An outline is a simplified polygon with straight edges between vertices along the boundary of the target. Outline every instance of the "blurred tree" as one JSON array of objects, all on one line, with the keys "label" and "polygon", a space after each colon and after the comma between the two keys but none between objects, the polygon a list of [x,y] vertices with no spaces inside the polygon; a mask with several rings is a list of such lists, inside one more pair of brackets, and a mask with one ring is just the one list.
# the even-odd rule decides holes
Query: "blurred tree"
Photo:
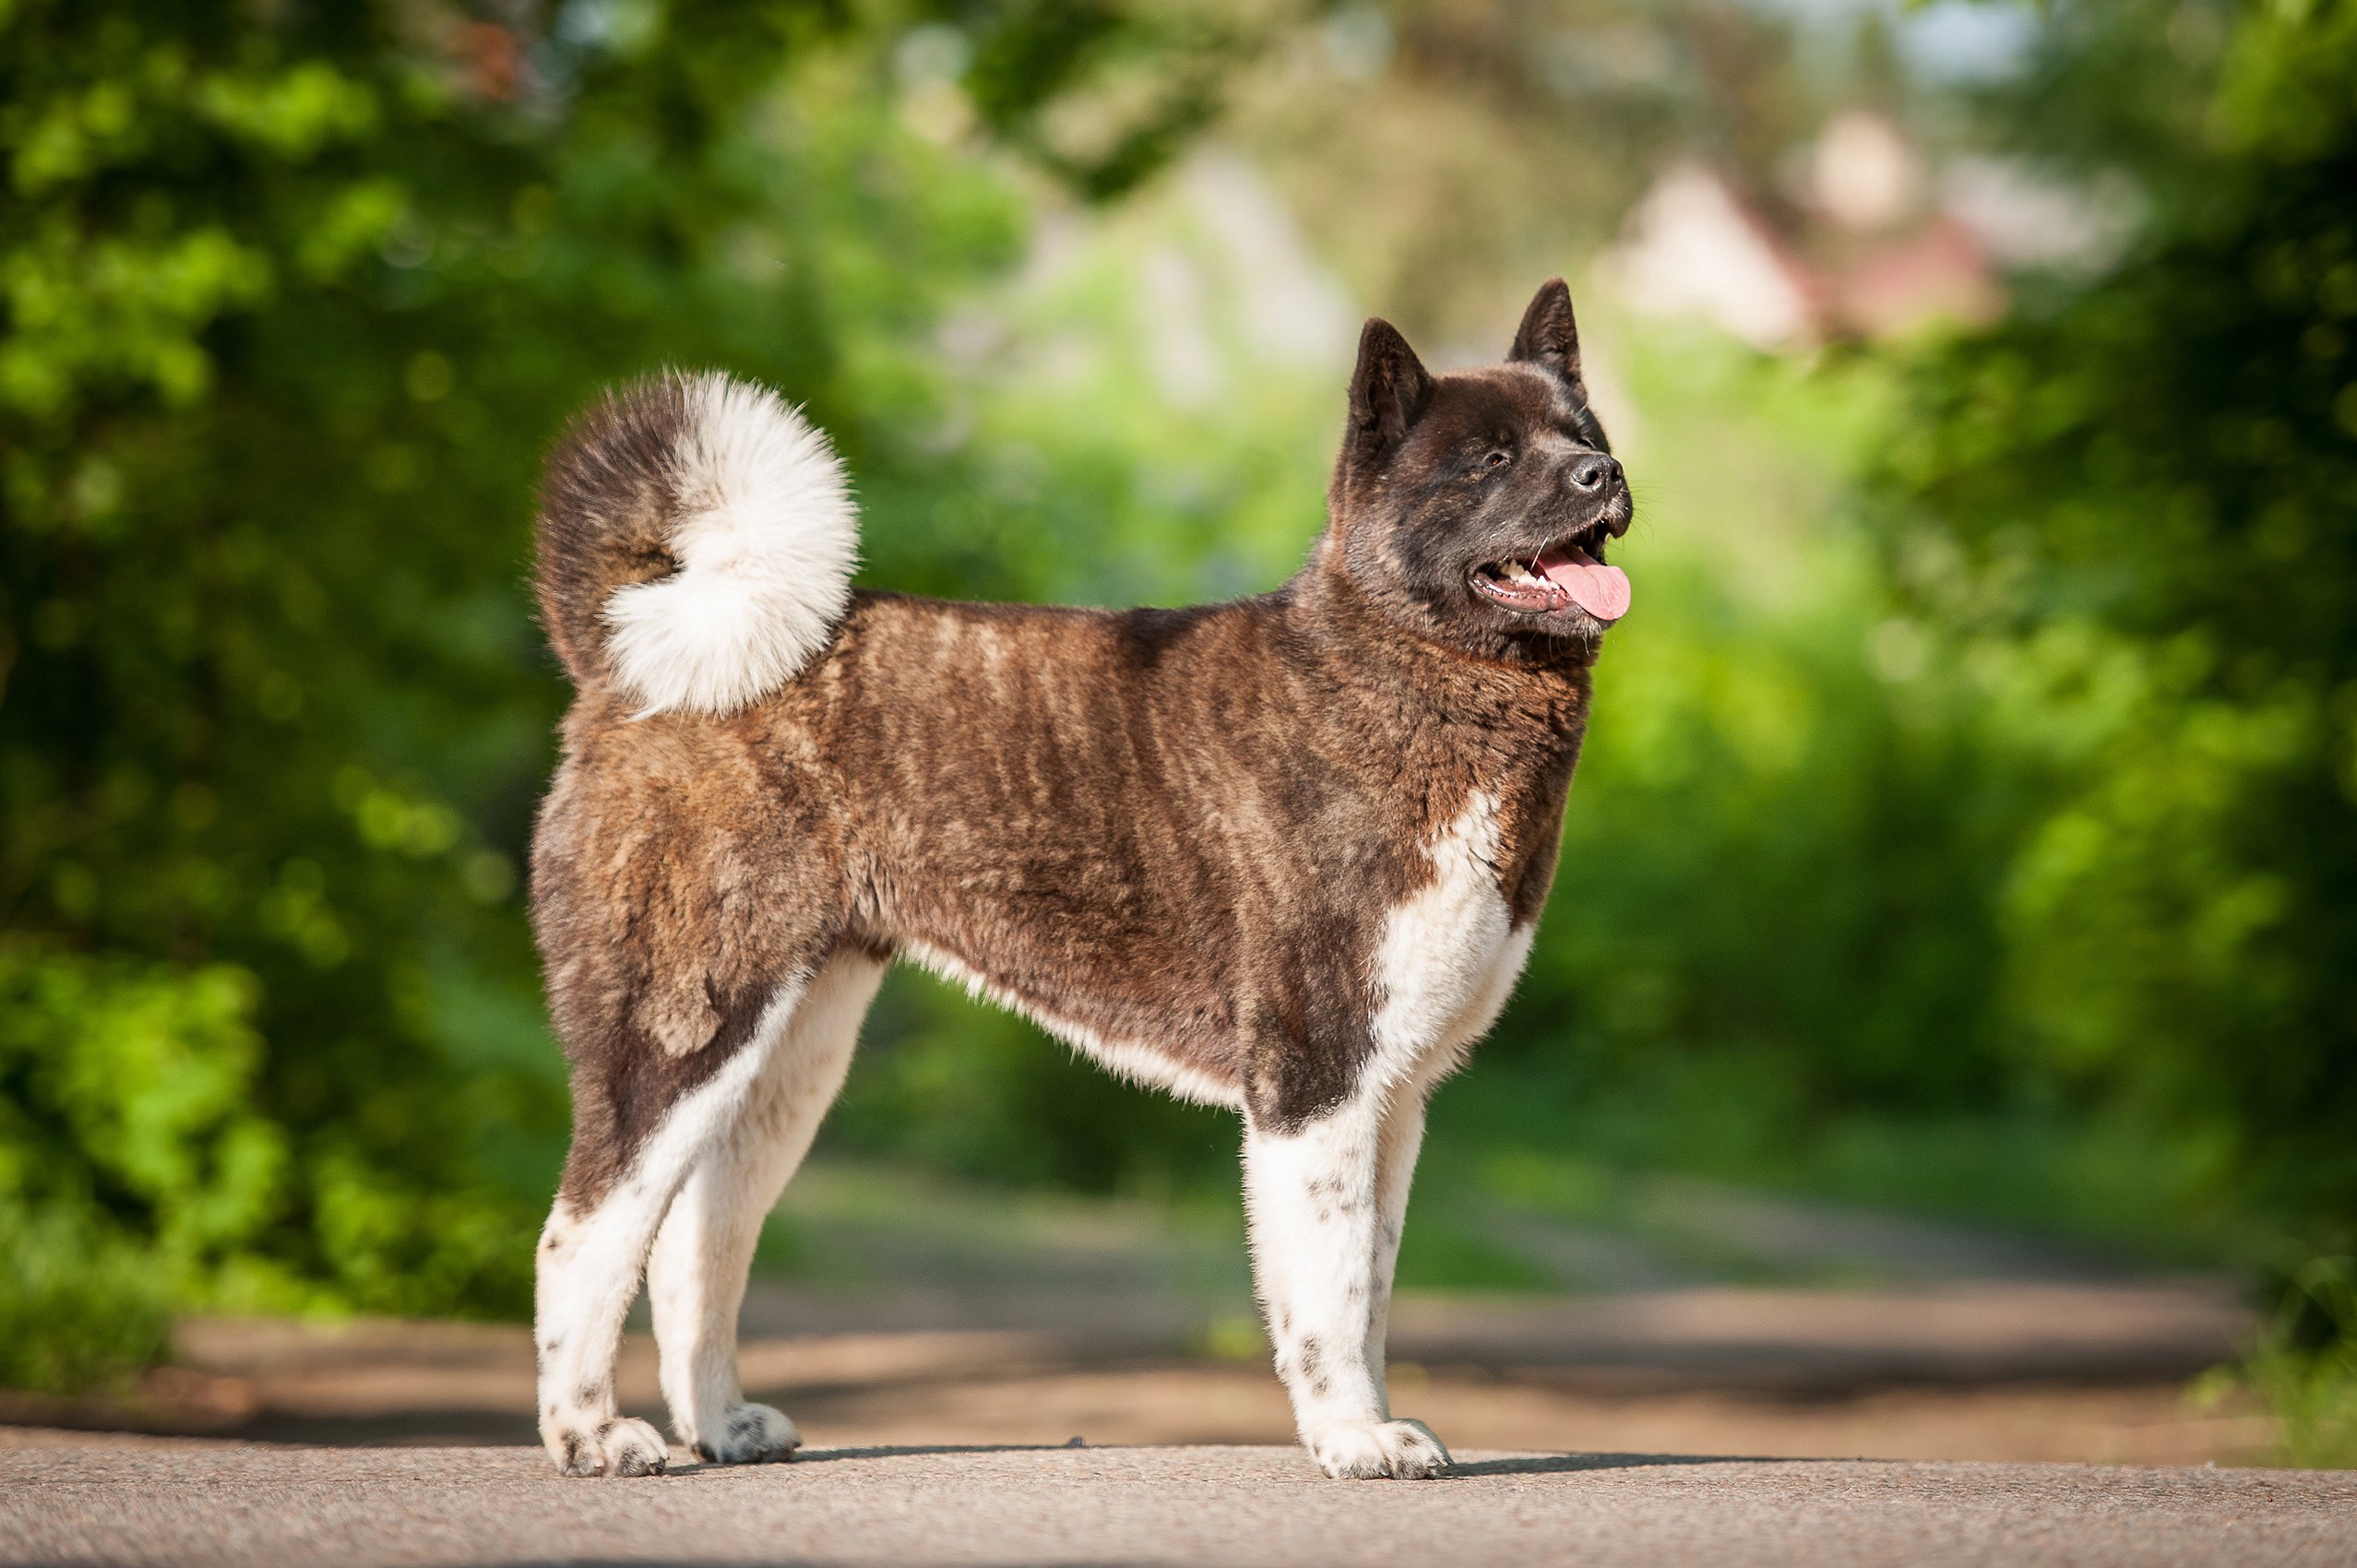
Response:
[{"label": "blurred tree", "polygon": [[1665,5],[1641,0],[1358,0],[1328,8],[1317,26],[1288,32],[1238,91],[1233,127],[1269,165],[1287,196],[1359,295],[1440,355],[1485,355],[1499,326],[1509,330],[1533,283],[1605,244],[1668,157],[1704,156],[1756,196],[1775,197],[1777,163],[1850,86],[1840,71],[1814,81],[1799,61],[1792,30],[1768,7],[1704,0]]},{"label": "blurred tree", "polygon": [[2131,171],[2152,212],[2140,249],[2107,278],[1923,364],[1886,480],[1911,524],[1896,534],[1899,568],[1978,695],[1988,754],[2012,756],[2042,791],[2013,860],[2002,907],[2008,1019],[2030,1075],[2211,1140],[2233,1191],[2312,1247],[2357,1241],[2357,6],[2320,3],[2075,8],[2012,125],[2026,148],[2075,172]]},{"label": "blurred tree", "polygon": [[[853,462],[877,580],[958,595],[1170,600],[1268,585],[1315,528],[1339,368],[1251,356],[1265,316],[1189,333],[1213,372],[1173,391],[1171,228],[1107,240],[1037,322],[997,292],[1040,207],[1135,188],[1238,89],[1239,125],[1363,293],[1445,351],[1493,352],[1530,280],[1605,235],[1662,151],[1692,141],[1759,186],[1844,87],[1797,69],[1784,32],[1750,8],[1566,0],[1327,7],[1289,32],[1290,11],[1041,0],[866,8],[744,0],[114,6],[0,0],[0,1380],[66,1386],[154,1352],[174,1303],[512,1311],[563,1131],[563,1075],[542,1022],[516,875],[562,696],[521,592],[535,450],[596,383],[668,361],[726,363],[809,401]],[[2104,279],[2022,279],[2023,320],[1923,360],[1896,421],[1872,361],[1815,373],[1653,341],[1618,363],[1645,416],[1641,613],[1613,639],[1553,909],[1522,995],[1435,1132],[1756,1176],[1859,1116],[1899,1128],[1882,1170],[1936,1164],[1924,1127],[2030,1103],[2104,1107],[2235,1158],[2217,1166],[2318,1241],[2351,1216],[2349,802],[2357,796],[2357,678],[2348,644],[2357,251],[2349,233],[2349,6],[2053,7],[2046,53],[1973,132],[2085,186],[2124,173],[2143,195],[2149,242]],[[1096,1189],[1232,1172],[1232,1124],[1077,1071],[1032,1029],[906,979],[886,993],[830,1146]],[[1860,464],[1880,461],[1888,560],[1827,518]],[[1574,1114],[1617,1093],[1653,1119],[1641,1136]],[[1242,184],[1211,171],[1204,231],[1232,232]],[[1977,1131],[1970,1180],[2021,1163]],[[1233,89],[1227,64],[1273,40],[1265,68]]]},{"label": "blurred tree", "polygon": [[[847,449],[884,532],[940,527],[927,494],[952,485],[962,459],[928,440],[941,410],[926,339],[949,297],[1018,255],[1026,211],[973,139],[913,102],[925,49],[968,73],[987,129],[1100,197],[1149,174],[1207,110],[1209,58],[1234,35],[1108,3],[857,8],[786,0],[572,0],[561,6],[17,3],[0,6],[0,1219],[13,1235],[81,1236],[98,1284],[0,1280],[0,1321],[20,1324],[111,1290],[135,1317],[115,1259],[152,1255],[164,1296],[250,1306],[322,1303],[398,1311],[513,1311],[526,1299],[530,1231],[563,1133],[563,1072],[541,1024],[517,875],[561,696],[521,591],[538,447],[598,382],[669,361],[726,363],[804,398]],[[1138,102],[1106,76],[1149,43],[1194,87]],[[63,1341],[56,1356],[18,1352],[0,1375],[72,1383],[107,1359]],[[1047,117],[1077,107],[1097,139],[1057,135]]]}]

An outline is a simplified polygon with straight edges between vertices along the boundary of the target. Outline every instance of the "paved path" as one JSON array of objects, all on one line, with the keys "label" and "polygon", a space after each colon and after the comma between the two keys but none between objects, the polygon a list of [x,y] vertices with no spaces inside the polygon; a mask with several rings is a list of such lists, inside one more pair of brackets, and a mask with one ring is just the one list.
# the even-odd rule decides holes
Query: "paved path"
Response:
[{"label": "paved path", "polygon": [[126,1448],[27,1447],[0,1453],[0,1562],[179,1564],[660,1562],[1337,1564],[1803,1565],[1886,1564],[2333,1564],[2357,1562],[2357,1475],[2293,1471],[1468,1454],[1451,1477],[1428,1483],[1333,1483],[1315,1479],[1298,1452],[1267,1447],[827,1451],[788,1467],[695,1470],[639,1482],[560,1481],[535,1451],[510,1449],[319,1450],[181,1443]]},{"label": "paved path", "polygon": [[[1966,1282],[1869,1291],[1715,1288],[1607,1297],[1403,1298],[1393,1303],[1388,1345],[1401,1396],[1453,1442],[1496,1448],[1609,1446],[1915,1457],[2182,1463],[2238,1458],[2267,1447],[2268,1434],[2209,1430],[2243,1411],[2193,1412],[2180,1393],[2186,1378],[2232,1357],[2251,1326],[2248,1309],[2213,1281],[2191,1279],[2091,1283]],[[1266,1443],[1290,1436],[1292,1420],[1246,1318],[1240,1360],[1185,1357],[1186,1338],[1148,1297],[999,1298],[1004,1317],[948,1302],[940,1329],[911,1328],[912,1308],[934,1309],[930,1299],[858,1297],[839,1302],[756,1281],[743,1316],[742,1376],[749,1392],[791,1412],[813,1440],[836,1444],[1059,1442],[1075,1432],[1113,1443]],[[529,1328],[519,1324],[196,1318],[175,1325],[175,1364],[149,1377],[143,1399],[63,1399],[0,1391],[0,1423],[130,1430],[344,1445],[531,1443],[535,1372]],[[1893,1398],[1925,1407],[1994,1402],[2064,1427],[2117,1429],[2102,1439],[1875,1440],[1814,1418]],[[1710,1404],[1777,1419],[1790,1432],[1771,1437],[1756,1420],[1708,1429],[1626,1424],[1647,1400],[1658,1410]],[[651,1337],[627,1336],[618,1372],[629,1413],[661,1418]],[[860,1329],[827,1314],[856,1307],[875,1320]]]}]

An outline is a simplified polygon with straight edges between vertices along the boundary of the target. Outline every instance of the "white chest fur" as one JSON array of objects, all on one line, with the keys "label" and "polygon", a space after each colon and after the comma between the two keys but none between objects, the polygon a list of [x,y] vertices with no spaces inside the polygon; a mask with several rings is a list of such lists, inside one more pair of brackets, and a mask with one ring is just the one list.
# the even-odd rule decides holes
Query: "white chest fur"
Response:
[{"label": "white chest fur", "polygon": [[1498,883],[1499,827],[1495,798],[1478,792],[1457,819],[1424,847],[1433,880],[1390,910],[1375,956],[1375,979],[1379,1004],[1373,1025],[1377,1071],[1391,1083],[1425,1078],[1449,1070],[1497,1017],[1527,957],[1535,926],[1515,927]]}]

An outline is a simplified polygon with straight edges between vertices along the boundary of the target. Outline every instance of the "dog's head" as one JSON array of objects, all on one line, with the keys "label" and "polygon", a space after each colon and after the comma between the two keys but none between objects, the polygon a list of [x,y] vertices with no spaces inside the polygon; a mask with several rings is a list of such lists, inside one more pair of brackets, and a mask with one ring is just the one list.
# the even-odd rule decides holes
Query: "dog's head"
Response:
[{"label": "dog's head", "polygon": [[1627,578],[1603,560],[1608,541],[1625,533],[1633,515],[1629,489],[1587,399],[1569,290],[1558,278],[1537,291],[1503,365],[1434,376],[1389,323],[1370,318],[1363,330],[1350,393],[1350,419],[1331,488],[1329,558],[1363,595],[1411,632],[1479,657],[1542,659],[1590,651],[1630,604]]}]

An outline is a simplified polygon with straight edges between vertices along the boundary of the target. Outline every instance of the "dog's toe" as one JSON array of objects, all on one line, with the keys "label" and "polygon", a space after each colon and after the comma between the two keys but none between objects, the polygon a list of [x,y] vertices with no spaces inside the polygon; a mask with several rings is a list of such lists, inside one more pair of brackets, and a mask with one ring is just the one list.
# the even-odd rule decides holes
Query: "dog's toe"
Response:
[{"label": "dog's toe", "polygon": [[704,1461],[722,1465],[761,1464],[789,1460],[803,1441],[793,1422],[780,1411],[765,1405],[748,1403],[729,1406],[716,1435],[699,1437],[694,1447]]},{"label": "dog's toe", "polygon": [[1313,1455],[1327,1476],[1339,1479],[1419,1479],[1434,1477],[1450,1462],[1448,1453],[1434,1434],[1420,1420],[1399,1420],[1377,1422],[1338,1423],[1317,1431],[1308,1443]]},{"label": "dog's toe", "polygon": [[657,1429],[644,1420],[621,1418],[603,1422],[594,1429],[576,1428],[551,1433],[547,1443],[562,1472],[568,1477],[592,1477],[632,1478],[662,1474],[668,1466],[669,1447]]}]

